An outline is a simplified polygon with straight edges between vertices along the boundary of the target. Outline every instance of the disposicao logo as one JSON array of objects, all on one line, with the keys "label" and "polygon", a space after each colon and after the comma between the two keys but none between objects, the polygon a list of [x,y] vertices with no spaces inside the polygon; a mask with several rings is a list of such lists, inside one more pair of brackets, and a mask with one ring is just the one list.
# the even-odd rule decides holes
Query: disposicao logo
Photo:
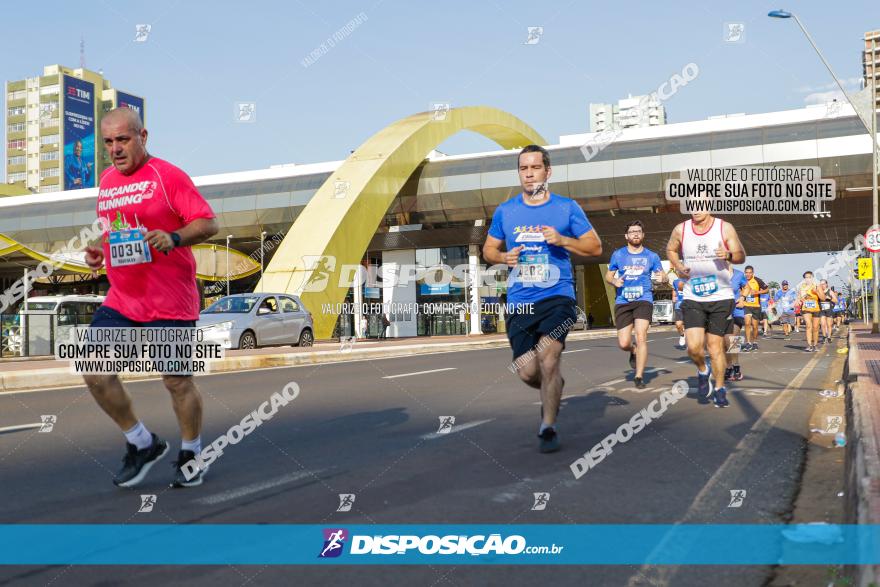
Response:
[{"label": "disposicao logo", "polygon": [[339,557],[342,553],[344,549],[344,544],[348,537],[348,532],[344,529],[325,528],[323,531],[324,538],[322,551],[319,554],[319,558],[332,558]]}]

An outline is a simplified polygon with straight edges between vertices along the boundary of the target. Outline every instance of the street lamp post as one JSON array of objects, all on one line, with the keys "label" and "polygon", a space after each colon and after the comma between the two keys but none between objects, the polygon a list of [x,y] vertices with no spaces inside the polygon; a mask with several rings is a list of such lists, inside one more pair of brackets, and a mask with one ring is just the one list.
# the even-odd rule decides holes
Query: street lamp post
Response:
[{"label": "street lamp post", "polygon": [[264,248],[265,238],[267,234],[267,231],[262,231],[260,235],[260,283],[262,283],[263,274],[264,268]]},{"label": "street lamp post", "polygon": [[230,242],[233,235],[226,235],[226,270],[227,296],[231,295],[230,294],[230,275],[229,256],[229,252]]},{"label": "street lamp post", "polygon": [[[773,10],[768,13],[768,17],[786,19],[793,18],[819,57],[845,97],[852,107],[870,135],[872,143],[872,225],[878,225],[878,184],[877,180],[878,164],[878,151],[876,127],[876,73],[874,61],[874,55],[876,48],[875,40],[872,38],[872,77],[871,81],[872,91],[872,97],[869,111],[871,120],[870,125],[866,123],[855,104],[851,101],[842,83],[834,73],[829,64],[795,13],[782,10]],[[871,253],[873,271],[872,288],[873,294],[872,315],[872,334],[880,333],[880,323],[878,323],[878,293],[880,281],[877,270],[877,253]],[[863,308],[867,313],[867,308]]]}]

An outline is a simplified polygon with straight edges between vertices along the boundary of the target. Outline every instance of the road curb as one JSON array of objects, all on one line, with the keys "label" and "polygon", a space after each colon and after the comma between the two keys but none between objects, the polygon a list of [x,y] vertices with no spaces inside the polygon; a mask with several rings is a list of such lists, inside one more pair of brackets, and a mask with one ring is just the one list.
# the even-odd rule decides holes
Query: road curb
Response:
[{"label": "road curb", "polygon": [[[357,344],[350,350],[331,350],[227,357],[219,361],[212,362],[210,374],[225,373],[276,367],[291,367],[421,355],[429,354],[500,348],[509,348],[507,338],[418,345],[401,345],[377,348],[357,349]],[[82,376],[71,372],[66,368],[26,370],[6,372],[0,372],[0,392],[24,391],[44,388],[77,386],[82,385]],[[577,341],[616,337],[616,330],[602,330],[593,332],[575,332],[568,334],[567,341]],[[132,381],[157,378],[157,374],[123,374],[120,378],[124,381]],[[653,327],[654,332],[672,331],[672,327]]]},{"label": "road curb", "polygon": [[[848,336],[847,387],[847,434],[846,479],[847,521],[855,524],[880,524],[880,388],[873,380],[861,358],[858,346],[858,332],[851,329]],[[856,585],[865,586],[876,583],[880,577],[880,564],[855,567]]]}]

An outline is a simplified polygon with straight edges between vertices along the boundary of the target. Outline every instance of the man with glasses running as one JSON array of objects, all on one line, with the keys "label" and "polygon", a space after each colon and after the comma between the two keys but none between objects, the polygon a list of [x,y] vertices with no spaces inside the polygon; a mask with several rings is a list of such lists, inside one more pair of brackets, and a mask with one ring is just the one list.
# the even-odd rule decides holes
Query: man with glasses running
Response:
[{"label": "man with glasses running", "polygon": [[660,258],[656,253],[643,247],[644,233],[643,224],[636,220],[629,223],[626,227],[625,237],[627,245],[615,251],[611,257],[604,280],[616,288],[615,311],[615,321],[620,349],[629,353],[629,365],[634,371],[634,383],[636,388],[641,389],[646,388],[643,378],[648,356],[647,335],[653,312],[653,282],[662,283],[666,278]]}]

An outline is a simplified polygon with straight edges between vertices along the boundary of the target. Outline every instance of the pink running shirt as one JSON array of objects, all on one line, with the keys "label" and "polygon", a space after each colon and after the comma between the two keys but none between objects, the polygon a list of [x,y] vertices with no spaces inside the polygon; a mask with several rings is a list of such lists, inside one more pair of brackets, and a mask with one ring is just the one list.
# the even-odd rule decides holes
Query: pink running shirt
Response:
[{"label": "pink running shirt", "polygon": [[200,302],[195,275],[195,260],[190,247],[178,247],[165,254],[150,247],[152,262],[118,267],[110,267],[110,255],[107,231],[111,229],[142,226],[148,231],[158,229],[171,233],[199,218],[215,218],[214,213],[186,173],[170,163],[152,156],[135,173],[125,176],[111,166],[101,175],[97,205],[97,215],[105,219],[103,248],[110,289],[104,304],[136,322],[145,322],[157,320],[196,320],[199,316]]}]

